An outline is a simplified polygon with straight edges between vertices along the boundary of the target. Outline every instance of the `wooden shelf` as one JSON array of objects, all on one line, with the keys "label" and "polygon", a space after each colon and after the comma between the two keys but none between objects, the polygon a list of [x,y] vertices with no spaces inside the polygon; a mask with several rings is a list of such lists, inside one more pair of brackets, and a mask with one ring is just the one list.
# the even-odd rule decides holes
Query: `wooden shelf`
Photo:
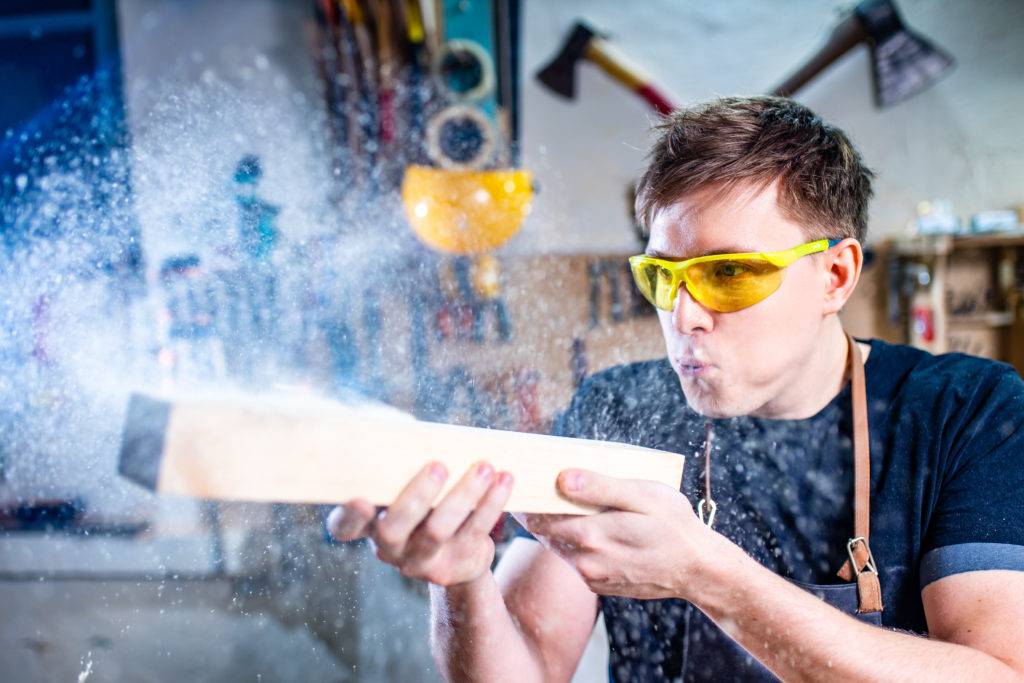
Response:
[{"label": "wooden shelf", "polygon": [[1008,247],[1019,247],[1024,246],[1024,231],[1012,233],[999,233],[957,236],[953,240],[953,249],[981,248]]},{"label": "wooden shelf", "polygon": [[902,257],[912,258],[931,257],[948,254],[952,250],[953,236],[945,234],[936,234],[934,235],[921,235],[905,240],[897,240],[890,243],[894,253]]},{"label": "wooden shelf", "polygon": [[947,234],[919,235],[907,240],[894,240],[891,244],[896,254],[906,257],[929,257],[947,255],[957,250],[1008,247],[1024,247],[1024,231],[1009,233],[994,233],[971,235],[955,235]]},{"label": "wooden shelf", "polygon": [[950,327],[1004,327],[1011,326],[1014,322],[1014,313],[1007,311],[993,311],[985,313],[964,315],[950,315],[947,320]]},{"label": "wooden shelf", "polygon": [[[893,276],[900,278],[891,292],[896,291],[905,326],[905,340],[935,353],[942,353],[954,348],[1012,363],[1024,376],[1024,308],[1019,301],[1022,294],[1021,269],[1024,265],[1024,231],[965,235],[921,235],[905,240],[894,240],[888,244],[890,258],[895,258]],[[955,299],[950,294],[958,291],[992,309],[956,315],[949,310]],[[930,276],[927,283],[913,284],[913,291],[908,290],[913,264],[926,268]]]}]

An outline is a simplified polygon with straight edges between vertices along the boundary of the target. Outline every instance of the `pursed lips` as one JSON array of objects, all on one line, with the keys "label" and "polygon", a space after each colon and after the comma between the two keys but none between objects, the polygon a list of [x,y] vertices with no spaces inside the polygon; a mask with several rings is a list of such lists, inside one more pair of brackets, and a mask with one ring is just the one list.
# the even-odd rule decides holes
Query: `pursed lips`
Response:
[{"label": "pursed lips", "polygon": [[706,373],[710,369],[711,365],[707,363],[698,360],[694,357],[690,356],[685,356],[681,357],[677,357],[674,364],[678,372],[682,375],[688,377],[698,377]]}]

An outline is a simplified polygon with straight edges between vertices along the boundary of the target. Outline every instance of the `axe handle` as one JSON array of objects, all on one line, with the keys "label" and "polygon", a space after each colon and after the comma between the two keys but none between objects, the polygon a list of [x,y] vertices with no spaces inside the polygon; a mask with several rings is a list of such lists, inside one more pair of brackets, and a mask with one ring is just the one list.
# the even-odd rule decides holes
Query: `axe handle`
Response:
[{"label": "axe handle", "polygon": [[671,102],[665,95],[653,86],[649,84],[639,88],[636,92],[644,99],[660,114],[667,115],[676,109],[676,105]]},{"label": "axe handle", "polygon": [[597,65],[613,78],[635,92],[648,102],[655,110],[662,114],[668,114],[677,107],[657,88],[651,83],[651,79],[638,67],[607,41],[599,36],[594,35],[587,44],[584,50],[584,57]]},{"label": "axe handle", "polygon": [[770,93],[776,96],[789,97],[826,68],[855,46],[867,38],[867,32],[862,22],[856,14],[851,14],[834,29],[827,42],[812,58],[781,84]]}]

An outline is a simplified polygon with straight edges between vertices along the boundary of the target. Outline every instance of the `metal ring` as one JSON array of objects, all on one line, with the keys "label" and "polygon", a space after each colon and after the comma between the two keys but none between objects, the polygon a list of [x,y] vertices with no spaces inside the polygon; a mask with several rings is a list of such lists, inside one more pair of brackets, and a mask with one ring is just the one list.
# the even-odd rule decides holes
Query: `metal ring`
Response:
[{"label": "metal ring", "polygon": [[[481,109],[468,105],[454,105],[444,109],[431,119],[426,128],[427,154],[440,167],[463,169],[480,169],[487,165],[494,156],[497,143],[497,135],[494,124]],[[462,159],[453,157],[445,143],[446,125],[470,125],[479,136],[479,145],[475,150],[473,155]]]},{"label": "metal ring", "polygon": [[[851,566],[855,576],[859,576],[860,573],[865,572],[873,573],[877,575],[878,571],[869,545],[867,541],[864,537],[857,537],[849,540],[847,546],[847,550]],[[868,559],[863,568],[859,567],[854,556],[854,546],[859,543],[863,544],[868,554]]]},{"label": "metal ring", "polygon": [[[466,39],[452,39],[445,42],[434,61],[434,71],[438,80],[456,101],[469,102],[475,102],[484,98],[494,90],[495,84],[495,69],[492,57],[483,46],[474,41]],[[450,82],[446,80],[444,67],[446,58],[460,54],[468,55],[478,66],[480,71],[478,81],[471,87],[462,91],[452,88]]]},{"label": "metal ring", "polygon": [[[715,501],[702,498],[698,501],[697,510],[701,522],[706,524],[706,526],[712,528],[717,508]],[[706,521],[705,518],[705,507],[709,510]]]}]

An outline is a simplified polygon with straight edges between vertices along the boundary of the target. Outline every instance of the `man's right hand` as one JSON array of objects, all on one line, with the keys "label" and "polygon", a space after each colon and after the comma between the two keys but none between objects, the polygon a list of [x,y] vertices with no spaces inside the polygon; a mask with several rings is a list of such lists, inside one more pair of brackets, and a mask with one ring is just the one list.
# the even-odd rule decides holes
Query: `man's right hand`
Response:
[{"label": "man's right hand", "polygon": [[490,464],[482,462],[472,466],[438,504],[432,507],[449,474],[441,463],[430,463],[418,472],[389,507],[378,510],[366,500],[356,499],[334,509],[328,517],[327,529],[336,540],[346,541],[365,536],[372,541],[378,558],[397,567],[404,576],[425,580],[438,585],[449,586],[472,582],[489,570],[495,551],[490,532],[498,522],[511,491],[513,477],[507,472],[496,473]]}]

